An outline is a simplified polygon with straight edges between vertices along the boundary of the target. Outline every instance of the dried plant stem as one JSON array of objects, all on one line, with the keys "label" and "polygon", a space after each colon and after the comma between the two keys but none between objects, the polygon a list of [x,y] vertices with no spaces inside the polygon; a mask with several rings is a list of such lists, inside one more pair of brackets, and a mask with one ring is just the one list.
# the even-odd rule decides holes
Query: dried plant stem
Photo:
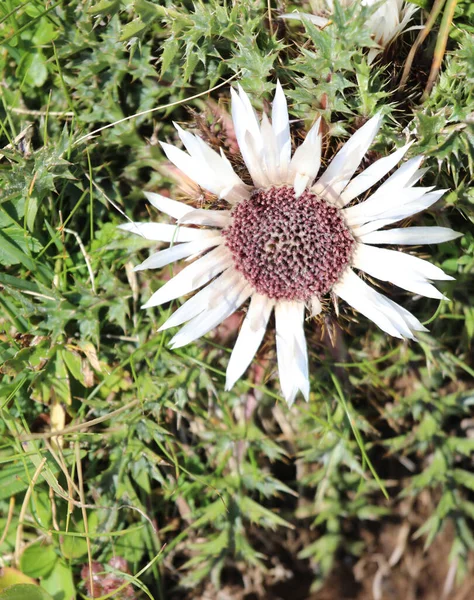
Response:
[{"label": "dried plant stem", "polygon": [[46,458],[43,458],[36,470],[25,493],[25,495],[19,515],[18,520],[18,525],[16,535],[14,558],[14,562],[17,566],[19,563],[21,552],[23,528],[23,524],[33,489],[47,460]]},{"label": "dried plant stem", "polygon": [[94,585],[92,563],[92,552],[91,543],[89,535],[88,518],[85,506],[85,500],[84,485],[82,467],[80,452],[80,447],[78,441],[75,441],[74,447],[75,449],[76,464],[79,490],[79,495],[82,506],[81,509],[84,525],[84,529],[86,540],[89,569],[89,573],[90,593],[93,598],[94,596]]},{"label": "dried plant stem", "polygon": [[400,89],[403,89],[407,82],[408,78],[415,55],[420,45],[424,42],[431,30],[446,1],[447,0],[435,0],[432,9],[425,26],[420,32],[411,49],[406,60],[400,83]]},{"label": "dried plant stem", "polygon": [[87,269],[89,273],[91,284],[92,290],[94,294],[96,293],[94,273],[91,264],[90,259],[88,255],[84,245],[78,233],[68,228],[63,227],[63,231],[67,233],[71,234],[75,237],[85,261]]},{"label": "dried plant stem", "polygon": [[31,434],[20,437],[20,441],[27,441],[35,439],[46,439],[60,435],[64,435],[84,430],[103,422],[111,419],[121,413],[131,408],[140,402],[140,400],[136,399],[129,403],[107,414],[83,423],[67,427],[62,430],[60,430],[53,432],[47,432],[36,434]]},{"label": "dried plant stem", "polygon": [[18,114],[37,116],[49,116],[63,118],[70,118],[74,117],[74,113],[69,111],[47,111],[27,109],[24,108],[8,107],[13,113]]},{"label": "dried plant stem", "polygon": [[0,546],[2,545],[8,534],[9,528],[12,520],[15,504],[15,496],[11,496],[10,499],[8,512],[3,533],[0,538]]},{"label": "dried plant stem", "polygon": [[85,140],[92,138],[95,134],[119,124],[140,116],[153,113],[157,111],[161,111],[171,107],[183,104],[208,94],[226,85],[239,76],[240,71],[221,83],[205,91],[178,101],[163,105],[150,109],[145,110],[135,114],[126,117],[97,129],[81,137],[75,141],[74,146]]},{"label": "dried plant stem", "polygon": [[423,94],[422,100],[425,100],[429,95],[436,79],[438,75],[445,52],[450,29],[453,21],[454,13],[458,0],[447,0],[443,15],[435,49],[434,56],[427,84]]}]

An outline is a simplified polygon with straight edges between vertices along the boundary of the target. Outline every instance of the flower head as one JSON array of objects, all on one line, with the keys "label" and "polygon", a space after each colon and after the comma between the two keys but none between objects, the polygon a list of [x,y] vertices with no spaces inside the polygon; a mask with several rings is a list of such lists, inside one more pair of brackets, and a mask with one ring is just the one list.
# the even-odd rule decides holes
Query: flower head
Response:
[{"label": "flower head", "polygon": [[217,153],[201,139],[175,125],[187,152],[162,142],[166,155],[183,173],[209,192],[228,202],[228,210],[195,209],[183,203],[152,193],[145,194],[153,206],[177,220],[177,226],[163,223],[127,223],[120,228],[160,242],[173,242],[172,246],[153,254],[135,269],[157,269],[180,259],[190,260],[200,256],[154,293],[144,307],[154,307],[200,289],[176,311],[160,329],[166,329],[187,323],[171,340],[171,347],[177,348],[193,341],[209,332],[250,299],[250,303],[227,368],[227,390],[245,372],[263,339],[270,317],[274,312],[279,376],[284,397],[290,405],[300,390],[307,400],[309,396],[308,361],[304,329],[305,310],[316,316],[322,310],[321,299],[328,294],[345,301],[389,334],[399,338],[415,339],[415,332],[426,330],[415,316],[365,283],[356,270],[418,294],[433,298],[445,298],[430,281],[452,279],[439,268],[426,261],[408,254],[377,246],[437,243],[453,239],[459,235],[447,227],[384,228],[429,207],[443,195],[444,190],[416,186],[423,173],[421,156],[407,161],[362,203],[353,201],[387,175],[402,159],[410,144],[377,161],[353,177],[380,127],[381,115],[370,118],[342,147],[319,178],[321,151],[320,121],[315,123],[293,155],[286,98],[278,82],[273,103],[271,122],[265,113],[260,121],[245,92],[232,90],[232,113],[238,145],[253,184],[247,184],[238,176],[223,152]]},{"label": "flower head", "polygon": [[[415,5],[410,3],[405,0],[360,0],[361,6],[377,6],[376,10],[372,13],[367,22],[367,28],[380,48],[373,48],[369,51],[368,58],[370,64],[377,55],[392,43],[406,28],[415,13],[419,8]],[[301,20],[305,17],[319,27],[324,27],[329,23],[330,19],[324,16],[295,12],[283,15],[283,18]],[[333,0],[326,0],[329,16],[334,12],[334,4]],[[347,7],[353,5],[357,0],[342,0],[340,4]]]}]

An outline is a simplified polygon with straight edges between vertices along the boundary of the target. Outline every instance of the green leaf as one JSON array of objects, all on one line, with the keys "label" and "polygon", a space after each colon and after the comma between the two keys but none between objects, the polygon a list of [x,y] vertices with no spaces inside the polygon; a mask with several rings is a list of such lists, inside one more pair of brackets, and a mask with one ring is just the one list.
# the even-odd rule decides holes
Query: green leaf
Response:
[{"label": "green leaf", "polygon": [[46,18],[42,18],[38,21],[36,30],[34,35],[32,41],[35,45],[42,46],[48,44],[59,36],[59,32],[54,26],[52,22]]},{"label": "green leaf", "polygon": [[417,431],[417,435],[418,439],[425,441],[431,440],[433,436],[440,432],[439,424],[436,420],[431,413],[426,413],[423,418],[419,426]]},{"label": "green leaf", "polygon": [[295,529],[293,525],[270,510],[259,504],[248,497],[243,497],[240,502],[240,508],[243,514],[251,521],[266,527],[275,528],[278,526],[283,526],[291,529]]},{"label": "green leaf", "polygon": [[[68,535],[64,534],[63,540],[61,548],[63,557],[67,559],[77,559],[87,555],[87,545],[86,538],[75,535]],[[90,535],[97,531],[98,521],[97,513],[91,512],[88,518],[88,529]],[[84,521],[80,520],[74,528],[70,529],[71,533],[85,533]]]},{"label": "green leaf", "polygon": [[0,264],[7,266],[18,264],[22,264],[29,270],[35,270],[35,262],[25,252],[38,252],[42,247],[40,243],[29,235],[25,235],[25,231],[17,227],[10,227],[0,231]]},{"label": "green leaf", "polygon": [[10,587],[1,592],[0,593],[0,600],[52,600],[51,595],[38,586],[30,584],[18,584]]},{"label": "green leaf", "polygon": [[58,561],[49,576],[42,579],[41,585],[46,591],[50,593],[54,600],[74,600],[76,597],[76,592],[71,569],[64,561]]},{"label": "green leaf", "polygon": [[161,76],[163,77],[171,63],[176,56],[179,49],[179,44],[178,40],[173,37],[167,39],[163,45],[163,50],[161,58]]},{"label": "green leaf", "polygon": [[88,9],[88,14],[95,15],[102,13],[111,13],[116,11],[120,6],[122,0],[101,0]]},{"label": "green leaf", "polygon": [[27,547],[21,556],[20,563],[20,567],[25,574],[34,578],[45,577],[49,575],[55,566],[58,560],[58,556],[54,550],[53,545],[45,545],[38,542]]},{"label": "green leaf", "polygon": [[474,491],[474,474],[466,470],[462,469],[454,469],[453,473],[453,477],[456,482],[457,483],[473,491]]},{"label": "green leaf", "polygon": [[144,538],[142,530],[138,529],[133,529],[116,538],[114,545],[114,554],[122,557],[130,563],[138,563],[141,559],[146,549],[143,542]]},{"label": "green leaf", "polygon": [[124,26],[122,30],[122,34],[119,41],[123,42],[129,40],[134,37],[139,37],[146,29],[149,26],[141,20],[142,19],[138,17],[132,21]]},{"label": "green leaf", "polygon": [[46,60],[41,50],[27,55],[28,59],[25,65],[26,74],[25,79],[29,84],[35,87],[40,87],[44,85],[48,76],[48,71],[46,65]]},{"label": "green leaf", "polygon": [[84,379],[82,368],[82,359],[78,353],[68,349],[63,349],[61,352],[62,357],[68,369],[74,378],[82,383],[83,383]]},{"label": "green leaf", "polygon": [[0,591],[5,590],[13,586],[23,584],[33,584],[36,588],[36,583],[34,580],[18,570],[10,567],[4,567],[1,569],[0,580]]},{"label": "green leaf", "polygon": [[62,545],[62,551],[63,557],[69,560],[74,559],[79,559],[87,554],[87,544],[86,539],[76,536],[69,536],[65,535]]}]

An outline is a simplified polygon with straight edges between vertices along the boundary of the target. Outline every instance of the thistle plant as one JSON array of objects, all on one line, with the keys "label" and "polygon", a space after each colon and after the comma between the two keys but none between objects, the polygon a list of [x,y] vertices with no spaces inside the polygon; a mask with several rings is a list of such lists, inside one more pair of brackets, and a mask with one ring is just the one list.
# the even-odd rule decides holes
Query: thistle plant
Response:
[{"label": "thistle plant", "polygon": [[[392,2],[360,3],[174,2],[98,0],[49,2],[10,0],[1,6],[0,209],[0,599],[143,598],[300,598],[469,597],[473,540],[472,410],[473,264],[473,20],[467,2],[445,3],[449,21],[434,17],[404,76],[406,60],[432,6],[400,2],[399,23],[411,16],[386,47],[366,23],[393,7]],[[447,41],[446,55],[430,93],[424,98],[439,30]],[[322,25],[311,18],[286,19],[296,11],[330,20]]]}]

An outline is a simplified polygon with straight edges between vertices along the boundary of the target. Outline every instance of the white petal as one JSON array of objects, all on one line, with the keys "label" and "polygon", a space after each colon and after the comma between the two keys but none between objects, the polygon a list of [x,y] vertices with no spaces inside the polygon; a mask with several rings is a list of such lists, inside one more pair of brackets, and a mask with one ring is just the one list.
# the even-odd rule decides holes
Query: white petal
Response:
[{"label": "white petal", "polygon": [[315,15],[304,13],[296,12],[288,13],[281,15],[281,18],[291,20],[298,20],[304,22],[305,19],[307,19],[314,24],[319,27],[325,27],[329,23],[329,19]]},{"label": "white petal", "polygon": [[219,183],[211,172],[203,159],[197,160],[185,152],[168,143],[160,142],[161,145],[168,159],[186,175],[204,189],[208,190],[212,193],[217,194],[220,188]]},{"label": "white petal", "polygon": [[193,291],[205,284],[232,264],[232,257],[226,246],[221,246],[216,248],[181,271],[173,278],[164,284],[161,288],[157,290],[142,308],[148,308],[160,305],[181,296]]},{"label": "white petal", "polygon": [[311,316],[314,317],[320,314],[322,310],[322,305],[320,300],[317,296],[313,296],[311,299]]},{"label": "white petal", "polygon": [[407,311],[363,282],[351,269],[347,269],[342,279],[333,286],[333,291],[356,310],[371,320],[385,332],[395,337],[414,339],[413,330],[418,331],[425,330],[417,319]]},{"label": "white petal", "polygon": [[345,205],[368,189],[383,178],[386,174],[398,164],[405,154],[413,142],[410,142],[388,156],[380,159],[371,165],[351,181],[347,187],[341,195],[343,205]]},{"label": "white petal", "polygon": [[179,243],[206,239],[215,236],[218,231],[214,230],[205,230],[192,228],[182,227],[176,225],[160,223],[150,223],[130,222],[118,226],[119,229],[140,235],[146,239],[155,241]]},{"label": "white petal", "polygon": [[174,245],[174,246],[153,254],[139,265],[134,268],[135,271],[139,271],[149,269],[157,269],[167,265],[180,259],[192,256],[204,250],[220,244],[224,241],[221,235],[216,234],[214,237],[210,237],[203,240]]},{"label": "white petal", "polygon": [[263,149],[257,149],[254,138],[251,136],[250,132],[247,131],[244,136],[244,141],[246,150],[246,154],[249,160],[249,163],[245,163],[254,183],[255,187],[267,187],[272,183],[268,177],[266,171],[266,167],[264,158]]},{"label": "white petal", "polygon": [[198,225],[216,226],[217,227],[223,228],[229,225],[232,221],[231,213],[227,210],[218,210],[194,209],[179,219],[179,224],[188,223]]},{"label": "white petal", "polygon": [[285,400],[291,406],[299,389],[307,401],[309,397],[308,360],[304,330],[304,303],[293,301],[278,301],[275,306],[276,333],[277,355],[280,383]]},{"label": "white petal", "polygon": [[278,80],[272,107],[272,126],[275,134],[277,147],[277,154],[279,158],[277,164],[279,170],[281,181],[285,181],[287,176],[289,166],[291,157],[291,139],[287,103],[285,95],[279,81]]},{"label": "white petal", "polygon": [[367,234],[382,228],[396,221],[396,219],[377,219],[367,223],[363,225],[355,225],[351,226],[351,230],[354,236],[359,239],[363,236]]},{"label": "white petal", "polygon": [[177,309],[157,331],[162,331],[180,325],[194,318],[220,299],[221,295],[226,292],[229,288],[239,284],[243,278],[241,274],[232,268],[228,268],[227,270],[210,283],[204,288],[198,292]]},{"label": "white petal", "polygon": [[232,202],[237,202],[241,194],[245,194],[247,187],[235,173],[229,162],[208,146],[203,140],[183,130],[176,125],[180,136],[187,149],[192,152],[192,156],[168,143],[160,142],[167,157],[172,162],[184,173],[201,187],[220,197]]},{"label": "white petal", "polygon": [[252,296],[246,317],[243,322],[229,361],[226,374],[226,390],[230,390],[236,382],[246,370],[254,357],[261,343],[265,333],[270,315],[273,309],[274,301],[255,292]]},{"label": "white petal", "polygon": [[316,194],[328,194],[331,200],[336,200],[348,183],[365,155],[379,129],[382,119],[382,114],[377,114],[364,124],[359,130],[355,132],[342,148],[335,156],[326,170],[313,188]]},{"label": "white petal", "polygon": [[246,299],[251,295],[252,289],[250,285],[245,280],[241,280],[240,285],[230,289],[226,294],[222,295],[217,306],[195,317],[190,321],[174,336],[170,342],[170,347],[174,349],[181,347],[193,341],[209,332],[237,310]]},{"label": "white petal", "polygon": [[183,217],[187,213],[193,210],[193,207],[187,205],[181,202],[167,198],[159,194],[145,191],[144,193],[149,202],[160,211],[171,216],[176,219]]},{"label": "white petal", "polygon": [[232,178],[237,177],[229,161],[223,160],[222,156],[214,150],[200,138],[184,130],[176,123],[173,123],[176,129],[180,138],[189,154],[197,163],[202,162],[216,175],[219,180],[226,177]]},{"label": "white petal", "polygon": [[359,262],[372,263],[383,269],[388,270],[393,267],[403,266],[403,268],[417,274],[421,277],[434,280],[453,280],[454,278],[446,274],[437,266],[427,261],[412,255],[399,251],[379,248],[363,244],[358,244],[354,256]]},{"label": "white petal", "polygon": [[252,135],[256,141],[260,139],[259,136],[259,124],[256,112],[252,105],[250,100],[248,96],[241,86],[242,85],[238,84],[239,97],[246,113],[246,123],[245,125],[247,129]]},{"label": "white petal", "polygon": [[241,153],[248,170],[256,186],[260,186],[266,183],[262,173],[261,165],[262,163],[262,145],[260,130],[255,113],[246,94],[242,89],[240,95],[231,87],[232,105],[232,115],[235,132]]},{"label": "white petal", "polygon": [[[229,203],[234,204],[249,198],[251,191],[251,186],[245,184],[236,174],[236,178],[232,177],[231,181],[228,180],[224,182],[225,186],[221,192],[220,196],[226,199]],[[231,169],[233,170],[233,168],[221,147],[220,154],[223,161],[228,163]]]},{"label": "white petal", "polygon": [[293,318],[294,325],[295,353],[294,360],[297,366],[298,372],[298,386],[304,397],[307,402],[309,401],[310,386],[308,368],[308,359],[306,339],[304,331],[304,314],[305,308],[302,302],[300,303]]},{"label": "white petal", "polygon": [[417,169],[413,174],[408,180],[405,186],[406,188],[411,187],[415,185],[423,176],[423,175],[429,171],[429,168],[425,168],[421,169]]},{"label": "white petal", "polygon": [[443,196],[446,190],[438,190],[431,193],[432,187],[426,188],[416,187],[414,188],[406,188],[399,190],[394,190],[389,194],[383,196],[377,192],[367,200],[363,202],[342,210],[347,223],[351,226],[359,225],[376,220],[388,220],[388,222],[395,222],[421,211],[430,206]]},{"label": "white petal", "polygon": [[334,285],[332,289],[334,293],[363,315],[372,321],[385,332],[395,337],[402,338],[400,331],[396,328],[388,317],[382,311],[380,299],[372,293],[378,294],[361,280],[349,269],[338,283]]},{"label": "white petal", "polygon": [[247,187],[235,172],[230,162],[221,150],[221,155],[214,150],[200,138],[182,129],[178,124],[174,123],[181,140],[189,153],[195,162],[200,165],[206,165],[207,174],[202,174],[205,180],[210,180],[214,179],[214,189],[206,188],[220,197],[224,198],[233,203],[240,199],[235,197],[236,192],[247,196]]},{"label": "white petal", "polygon": [[343,209],[343,214],[350,224],[357,224],[368,220],[373,217],[378,218],[385,212],[394,208],[399,208],[407,204],[418,202],[423,196],[434,189],[433,185],[432,187],[422,187],[393,189],[383,194],[377,191],[364,201],[347,208]]},{"label": "white petal", "polygon": [[311,183],[311,178],[307,175],[297,173],[294,178],[293,185],[294,190],[295,194],[295,198],[299,198],[303,194],[305,190]]},{"label": "white petal", "polygon": [[455,239],[463,234],[455,231],[449,228],[441,227],[409,227],[407,228],[400,228],[381,231],[376,231],[359,236],[360,241],[367,244],[397,244],[416,245],[440,243]]},{"label": "white petal", "polygon": [[429,262],[405,253],[375,247],[362,244],[358,244],[352,258],[352,265],[383,281],[388,281],[411,292],[434,298],[445,298],[445,296],[432,285],[429,280],[453,280],[451,276],[446,275],[442,270]]},{"label": "white petal", "polygon": [[318,119],[306,136],[305,140],[296,150],[290,164],[290,177],[293,181],[296,197],[300,196],[303,192],[305,188],[313,182],[320,168],[321,156],[321,146],[320,119]]},{"label": "white petal", "polygon": [[215,151],[199,137],[187,132],[175,123],[180,138],[190,155],[168,144],[161,144],[169,159],[186,174],[202,187],[221,198],[225,198],[229,203],[235,203],[248,196],[248,188],[236,174],[231,164],[221,151],[221,155]]},{"label": "white petal", "polygon": [[385,303],[389,305],[393,310],[399,314],[411,331],[421,331],[425,332],[429,330],[414,316],[414,315],[404,308],[396,303],[391,299],[384,296]]},{"label": "white petal", "polygon": [[382,48],[380,47],[376,47],[378,48],[370,48],[368,53],[367,56],[367,60],[369,67],[373,63],[376,57],[382,52]]},{"label": "white petal", "polygon": [[263,143],[263,150],[264,170],[269,182],[276,185],[280,184],[282,181],[278,168],[279,162],[278,148],[275,134],[266,114],[263,113],[261,127],[261,135]]},{"label": "white petal", "polygon": [[419,168],[424,158],[423,156],[416,156],[399,167],[381,186],[378,191],[385,193],[394,188],[398,189],[406,187],[411,187],[416,181],[411,182],[417,175],[420,171],[425,172],[425,170],[420,170]]},{"label": "white petal", "polygon": [[429,207],[441,198],[447,190],[440,190],[435,192],[431,192],[424,195],[419,200],[398,206],[393,206],[380,215],[370,216],[363,218],[358,217],[353,220],[366,224],[359,226],[354,223],[350,223],[353,233],[358,237],[367,233],[378,230],[386,226],[411,216]]}]

